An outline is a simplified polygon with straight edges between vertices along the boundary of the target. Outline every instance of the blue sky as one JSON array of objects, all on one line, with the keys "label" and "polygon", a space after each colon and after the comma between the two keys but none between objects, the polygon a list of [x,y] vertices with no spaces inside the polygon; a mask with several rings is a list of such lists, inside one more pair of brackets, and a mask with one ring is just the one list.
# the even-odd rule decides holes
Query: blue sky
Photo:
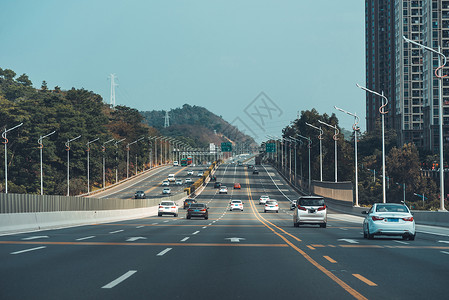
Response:
[{"label": "blue sky", "polygon": [[[361,128],[365,130],[365,95],[354,83],[365,84],[364,1],[357,0],[335,1],[294,0],[290,1],[240,0],[215,1],[211,0],[157,1],[132,0],[128,1],[98,0],[59,1],[55,0],[0,0],[0,67],[13,69],[19,75],[26,72],[36,88],[45,80],[50,89],[57,85],[64,89],[73,87],[91,90],[103,96],[105,102],[109,102],[110,88],[109,74],[113,73],[117,75],[116,103],[141,110],[165,110],[181,106],[185,103],[202,106],[238,125],[243,131],[255,135],[260,142],[267,134],[276,135],[297,116],[298,111],[316,108],[319,113],[337,113],[341,126],[350,129],[353,119],[336,111],[334,105],[358,114],[361,118]],[[256,118],[251,117],[251,113],[262,107],[256,98],[262,92],[279,108],[271,114],[267,109]]]}]

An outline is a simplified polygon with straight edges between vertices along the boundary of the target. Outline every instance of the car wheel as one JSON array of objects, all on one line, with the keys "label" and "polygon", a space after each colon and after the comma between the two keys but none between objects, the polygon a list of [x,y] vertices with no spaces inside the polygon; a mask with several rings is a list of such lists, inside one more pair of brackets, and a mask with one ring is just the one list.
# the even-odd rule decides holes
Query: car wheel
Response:
[{"label": "car wheel", "polygon": [[161,217],[163,215],[159,213],[158,212],[158,217]]},{"label": "car wheel", "polygon": [[294,222],[294,227],[299,227],[299,223],[298,222]]},{"label": "car wheel", "polygon": [[208,220],[208,216],[205,216],[204,219],[207,220]]},{"label": "car wheel", "polygon": [[279,213],[278,209],[276,212],[277,213]]},{"label": "car wheel", "polygon": [[265,213],[268,211],[264,210],[264,214]]},{"label": "car wheel", "polygon": [[371,234],[369,230],[369,227],[367,227],[367,235],[368,239],[372,240],[373,238],[374,240],[374,234]]},{"label": "car wheel", "polygon": [[178,217],[178,214],[174,214],[174,217]]},{"label": "car wheel", "polygon": [[321,224],[320,225],[321,228],[326,228],[327,227],[327,223],[323,223]]},{"label": "car wheel", "polygon": [[408,238],[410,240],[415,240],[416,233],[413,235],[409,235]]},{"label": "car wheel", "polygon": [[191,216],[187,215],[186,218],[187,219],[191,219]]},{"label": "car wheel", "polygon": [[367,234],[365,230],[365,225],[363,228],[363,238],[367,239],[365,238],[367,238]]}]

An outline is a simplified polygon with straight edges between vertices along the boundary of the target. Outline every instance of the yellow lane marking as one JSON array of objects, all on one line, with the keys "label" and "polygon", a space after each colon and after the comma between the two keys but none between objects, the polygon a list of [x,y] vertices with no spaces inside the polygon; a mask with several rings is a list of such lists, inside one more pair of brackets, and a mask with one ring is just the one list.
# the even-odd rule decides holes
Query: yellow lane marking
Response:
[{"label": "yellow lane marking", "polygon": [[310,246],[317,248],[326,247],[324,245],[318,244],[313,244]]},{"label": "yellow lane marking", "polygon": [[311,250],[315,250],[315,248],[309,245],[306,246]]},{"label": "yellow lane marking", "polygon": [[369,280],[363,276],[359,274],[352,274],[352,275],[365,283],[370,286],[376,286],[378,285],[373,282]]},{"label": "yellow lane marking", "polygon": [[[263,218],[254,207],[256,205],[253,203],[249,181],[248,174],[246,170],[245,171],[246,180],[247,186],[248,198],[254,213],[261,223],[263,224],[292,248],[298,252],[307,260],[313,265],[335,282],[339,285],[350,294],[357,299],[368,299],[351,287],[346,283],[331,272],[322,266],[313,259],[305,252],[296,246],[285,237],[272,228],[263,221],[262,220]],[[269,222],[266,223],[272,224],[274,228],[275,227],[279,228],[281,231],[286,232],[273,224]],[[287,234],[290,236],[294,237],[293,235]]]},{"label": "yellow lane marking", "polygon": [[[162,185],[162,182],[159,182],[158,185],[151,188],[145,191],[145,193],[148,193],[153,190],[157,188],[158,186],[159,188],[161,183]],[[175,175],[181,172],[182,171],[188,167],[185,167],[181,169],[175,173],[174,173]]]},{"label": "yellow lane marking", "polygon": [[248,244],[226,243],[134,243],[104,242],[42,242],[33,241],[35,242],[27,241],[0,241],[0,244],[20,244],[33,245],[37,244],[44,245],[75,245],[98,246],[190,246],[213,247],[282,247],[289,247],[285,244]]},{"label": "yellow lane marking", "polygon": [[336,261],[330,257],[328,256],[323,256],[325,259],[332,263],[337,263],[337,261]]}]

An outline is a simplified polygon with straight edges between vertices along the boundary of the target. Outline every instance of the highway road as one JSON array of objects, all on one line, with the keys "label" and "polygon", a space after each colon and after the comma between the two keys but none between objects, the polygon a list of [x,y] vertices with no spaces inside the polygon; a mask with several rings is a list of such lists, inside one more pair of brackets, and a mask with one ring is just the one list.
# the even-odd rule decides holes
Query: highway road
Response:
[{"label": "highway road", "polygon": [[[217,178],[229,187],[229,194],[220,194],[209,184],[197,200],[208,204],[210,211],[209,220],[197,219],[186,220],[183,211],[178,218],[150,216],[145,218],[121,222],[0,236],[0,299],[287,299],[291,298],[304,299],[440,299],[447,298],[447,283],[449,279],[449,233],[447,229],[427,227],[425,232],[418,232],[415,242],[389,237],[371,240],[363,239],[360,217],[330,212],[328,218],[328,227],[308,226],[294,227],[288,200],[299,197],[270,166],[259,167],[260,174],[256,176],[243,167],[224,163],[217,171]],[[263,213],[263,208],[257,204],[259,196],[265,193],[280,201],[281,209],[280,213]],[[231,198],[244,200],[244,211],[231,211],[228,205]],[[234,181],[242,184],[241,190],[231,189]]]}]

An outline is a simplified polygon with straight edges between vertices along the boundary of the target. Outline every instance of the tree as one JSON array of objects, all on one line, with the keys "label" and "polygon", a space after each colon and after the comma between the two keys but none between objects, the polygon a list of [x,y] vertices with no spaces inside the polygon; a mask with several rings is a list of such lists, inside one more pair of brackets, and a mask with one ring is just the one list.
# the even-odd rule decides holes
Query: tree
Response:
[{"label": "tree", "polygon": [[16,75],[16,73],[12,70],[8,69],[4,69],[2,74],[5,79],[9,81],[12,81],[13,79]]},{"label": "tree", "polygon": [[19,77],[16,80],[16,81],[25,86],[31,86],[32,84],[32,83],[28,76],[25,73],[23,74]]},{"label": "tree", "polygon": [[41,89],[43,91],[47,91],[48,90],[47,86],[47,82],[45,80],[42,82]]}]

